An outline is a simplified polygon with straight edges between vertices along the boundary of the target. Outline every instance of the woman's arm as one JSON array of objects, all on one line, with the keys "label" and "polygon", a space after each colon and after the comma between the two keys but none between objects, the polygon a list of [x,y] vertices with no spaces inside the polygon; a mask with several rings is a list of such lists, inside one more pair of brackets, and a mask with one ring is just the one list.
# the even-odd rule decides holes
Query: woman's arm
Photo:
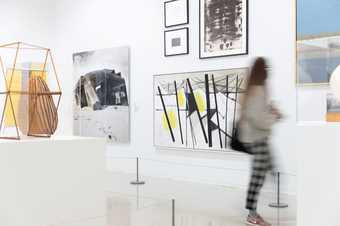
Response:
[{"label": "woman's arm", "polygon": [[262,130],[270,130],[273,124],[277,121],[277,117],[276,115],[271,113],[270,107],[267,103],[265,93],[262,89],[257,89],[253,91],[255,92],[250,93],[248,97],[247,98],[246,105],[244,111],[244,116],[249,123],[256,128]]}]

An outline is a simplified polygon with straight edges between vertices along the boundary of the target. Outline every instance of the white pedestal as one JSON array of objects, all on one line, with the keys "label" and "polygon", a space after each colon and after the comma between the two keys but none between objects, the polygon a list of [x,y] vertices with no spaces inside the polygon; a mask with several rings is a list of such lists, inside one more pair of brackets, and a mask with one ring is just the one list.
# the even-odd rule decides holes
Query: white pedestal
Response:
[{"label": "white pedestal", "polygon": [[100,139],[69,137],[45,139],[37,139],[17,141],[0,141],[0,226],[35,226],[60,225],[66,222],[80,219],[92,216],[101,216],[105,215],[105,193],[104,189],[105,167],[105,141]]},{"label": "white pedestal", "polygon": [[339,226],[339,204],[340,198],[339,191],[340,173],[339,163],[340,157],[339,153],[340,141],[339,137],[340,127],[336,124],[312,124],[310,125],[302,125],[297,127],[298,135],[299,138],[303,137],[305,139],[297,139],[297,144],[298,158],[300,161],[298,165],[298,217],[298,225],[319,226],[321,225],[334,226]]}]

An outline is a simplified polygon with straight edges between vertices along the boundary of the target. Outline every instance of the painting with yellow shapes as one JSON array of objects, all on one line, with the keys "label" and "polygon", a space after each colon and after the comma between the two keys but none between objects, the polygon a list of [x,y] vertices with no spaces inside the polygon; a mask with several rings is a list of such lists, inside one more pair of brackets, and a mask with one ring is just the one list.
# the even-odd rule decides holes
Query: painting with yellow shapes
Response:
[{"label": "painting with yellow shapes", "polygon": [[248,72],[247,68],[220,70],[158,75],[154,75],[154,143],[157,148],[170,148],[196,150],[226,151],[230,151],[228,145],[237,120],[240,112],[240,101],[245,90],[245,82]]}]

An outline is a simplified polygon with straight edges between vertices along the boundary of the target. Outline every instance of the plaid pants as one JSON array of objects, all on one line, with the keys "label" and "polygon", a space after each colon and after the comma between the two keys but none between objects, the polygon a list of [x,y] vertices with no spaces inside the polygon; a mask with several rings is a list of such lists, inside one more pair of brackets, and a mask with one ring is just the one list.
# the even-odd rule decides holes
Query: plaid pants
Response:
[{"label": "plaid pants", "polygon": [[269,148],[267,139],[263,139],[265,140],[258,141],[251,144],[247,145],[253,155],[252,166],[252,170],[251,177],[248,188],[246,204],[246,209],[256,211],[257,207],[258,197],[265,180],[266,174],[272,167],[272,161]]}]

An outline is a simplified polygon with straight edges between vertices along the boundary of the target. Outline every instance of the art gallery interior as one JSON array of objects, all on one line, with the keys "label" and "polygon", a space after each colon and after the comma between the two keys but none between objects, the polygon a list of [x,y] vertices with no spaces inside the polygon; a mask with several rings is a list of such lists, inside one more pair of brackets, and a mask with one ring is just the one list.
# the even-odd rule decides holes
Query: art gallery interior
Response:
[{"label": "art gallery interior", "polygon": [[[275,226],[337,226],[340,197],[340,138],[340,106],[337,101],[339,84],[336,69],[340,62],[337,52],[339,42],[340,24],[336,21],[340,7],[336,0],[298,0],[289,1],[247,0],[236,1],[230,0],[115,0],[0,0],[0,57],[1,61],[0,96],[1,119],[0,134],[0,226],[231,226],[245,225],[248,211],[244,208],[251,169],[252,155],[231,150],[228,145],[237,120],[238,100],[243,93],[248,72],[255,57],[262,56],[268,60],[270,97],[280,108],[285,118],[273,127],[270,145],[275,163],[274,171],[268,174],[259,199],[258,210],[265,219]],[[212,12],[220,14],[219,7],[226,4],[226,11],[235,6],[233,22],[214,21],[207,25]],[[228,35],[221,34],[219,23],[236,26]],[[307,18],[316,23],[308,24],[308,20],[299,23],[300,14],[311,13]],[[315,34],[321,29],[322,37]]]}]

